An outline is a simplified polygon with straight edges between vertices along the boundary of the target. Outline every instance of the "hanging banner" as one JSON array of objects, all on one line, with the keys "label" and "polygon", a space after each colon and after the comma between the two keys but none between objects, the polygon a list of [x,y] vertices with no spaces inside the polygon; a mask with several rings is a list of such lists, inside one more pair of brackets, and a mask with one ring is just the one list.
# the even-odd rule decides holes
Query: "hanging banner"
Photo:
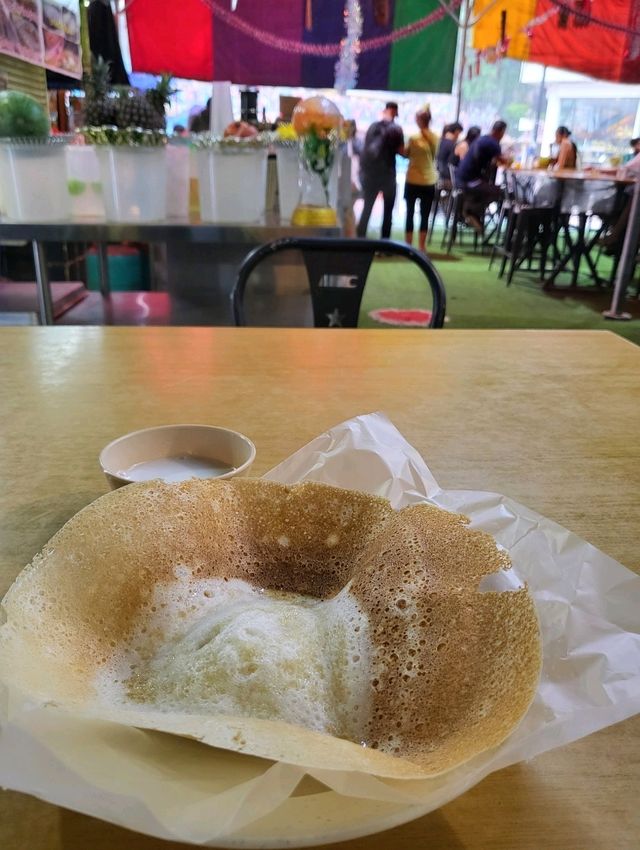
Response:
[{"label": "hanging banner", "polygon": [[173,0],[136,0],[128,5],[126,14],[132,66],[133,71],[161,74],[166,72],[180,78],[208,81],[213,80],[213,18],[212,11],[203,0],[182,0],[178,3]]},{"label": "hanging banner", "polygon": [[0,52],[39,65],[43,65],[43,49],[41,5],[39,0],[0,0]]},{"label": "hanging banner", "polygon": [[529,37],[526,32],[526,27],[535,16],[537,0],[500,0],[496,3],[491,0],[475,0],[473,8],[473,16],[479,19],[473,30],[473,45],[475,49],[490,51],[500,46],[503,55],[514,59],[527,60],[530,46]]},{"label": "hanging banner", "polygon": [[490,0],[474,0],[474,14],[481,17],[474,28],[473,45],[477,50],[490,51],[498,48],[501,55],[582,73],[601,79],[630,83],[640,83],[640,2],[636,0],[569,0],[500,0],[495,4]]},{"label": "hanging banner", "polygon": [[44,41],[44,64],[46,68],[61,73],[78,78],[82,77],[82,68],[80,42],[80,15],[79,0],[45,0],[42,4],[43,35]]},{"label": "hanging banner", "polygon": [[80,39],[80,4],[78,0],[0,0],[0,52],[75,78],[81,78],[82,74]]},{"label": "hanging banner", "polygon": [[[275,4],[262,0],[238,0],[235,12],[226,0],[184,0],[179,4],[163,0],[136,0],[126,9],[133,69],[155,73],[169,71],[175,75],[204,80],[229,80],[238,84],[325,87],[334,86],[336,64],[345,32],[345,0],[280,0]],[[457,39],[457,24],[442,8],[438,0],[374,0],[361,3],[363,23],[358,62],[357,88],[442,92],[451,92]],[[431,16],[435,19],[422,26],[417,24]]]}]

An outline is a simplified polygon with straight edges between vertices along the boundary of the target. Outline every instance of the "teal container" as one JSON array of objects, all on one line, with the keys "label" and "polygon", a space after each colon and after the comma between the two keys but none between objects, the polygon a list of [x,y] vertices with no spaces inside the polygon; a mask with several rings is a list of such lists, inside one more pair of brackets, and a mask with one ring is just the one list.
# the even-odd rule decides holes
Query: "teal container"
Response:
[{"label": "teal container", "polygon": [[[147,255],[138,249],[127,246],[109,246],[107,254],[110,286],[112,291],[149,291],[149,267]],[[87,287],[91,290],[99,290],[99,263],[96,249],[91,249],[86,256]]]}]

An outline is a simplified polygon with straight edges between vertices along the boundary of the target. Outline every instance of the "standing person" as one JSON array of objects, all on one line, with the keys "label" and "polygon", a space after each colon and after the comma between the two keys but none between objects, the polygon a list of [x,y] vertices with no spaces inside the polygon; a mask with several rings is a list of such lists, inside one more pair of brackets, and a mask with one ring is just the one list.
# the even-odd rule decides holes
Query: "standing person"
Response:
[{"label": "standing person", "polygon": [[481,128],[477,126],[471,126],[468,130],[465,138],[456,144],[451,159],[451,164],[457,167],[468,151],[471,145],[481,134]]},{"label": "standing person", "polygon": [[490,134],[478,137],[471,145],[467,154],[458,167],[456,173],[461,186],[465,192],[465,196],[463,212],[465,221],[479,233],[483,232],[483,223],[486,208],[489,204],[502,199],[502,191],[488,176],[489,167],[494,163],[508,165],[510,161],[503,156],[500,143],[506,132],[507,124],[503,121],[497,121],[493,124]]},{"label": "standing person", "polygon": [[356,154],[354,142],[357,132],[356,122],[352,120],[345,120],[343,124],[344,141],[340,144],[338,158],[339,167],[338,186],[338,216],[344,235],[353,238],[356,234],[355,217],[353,207],[353,202],[358,193],[358,189],[354,181],[353,160]]},{"label": "standing person", "polygon": [[208,132],[210,128],[211,98],[209,98],[205,108],[198,113],[191,121],[189,128],[190,132],[197,133]]},{"label": "standing person", "polygon": [[406,177],[404,197],[407,209],[406,214],[405,241],[411,246],[413,242],[414,213],[416,201],[420,200],[420,216],[419,249],[425,253],[429,214],[434,199],[437,176],[435,161],[438,143],[438,136],[429,129],[431,118],[430,105],[426,104],[416,115],[416,120],[419,130],[417,134],[412,135],[403,151],[403,155],[410,159]]},{"label": "standing person", "polygon": [[463,129],[462,125],[457,121],[444,126],[443,135],[438,146],[436,161],[437,169],[440,180],[441,186],[446,189],[451,189],[451,184],[449,168],[456,144]]},{"label": "standing person", "polygon": [[561,169],[577,169],[577,159],[578,153],[576,144],[571,139],[571,132],[566,126],[561,126],[556,129],[555,139],[558,149],[558,155],[554,164],[554,170]]},{"label": "standing person", "polygon": [[365,237],[372,209],[378,194],[382,191],[384,204],[382,231],[382,239],[389,238],[391,233],[392,214],[396,196],[396,155],[403,149],[404,139],[402,130],[395,120],[398,115],[398,105],[394,102],[388,102],[385,107],[382,119],[369,127],[360,156],[360,177],[364,200],[364,204],[357,230],[358,237]]}]

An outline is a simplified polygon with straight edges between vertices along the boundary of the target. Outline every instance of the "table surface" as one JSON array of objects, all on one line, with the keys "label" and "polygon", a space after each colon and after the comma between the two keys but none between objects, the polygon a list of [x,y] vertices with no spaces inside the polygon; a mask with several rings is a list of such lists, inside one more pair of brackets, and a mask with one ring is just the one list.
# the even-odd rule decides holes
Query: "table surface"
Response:
[{"label": "table surface", "polygon": [[[353,415],[383,409],[426,459],[439,482],[447,488],[485,489],[505,493],[573,530],[632,569],[640,571],[637,537],[640,509],[638,415],[640,396],[640,349],[608,331],[317,330],[59,327],[0,330],[1,422],[0,469],[0,596],[31,557],[73,513],[107,490],[96,459],[101,448],[113,438],[128,431],[162,423],[197,422],[222,424],[250,435],[257,445],[256,475],[263,473],[318,433]],[[568,746],[494,774],[442,809],[390,832],[333,846],[347,850],[382,850],[390,847],[486,850],[637,850],[640,831],[640,718],[636,717]],[[11,792],[0,792],[0,847],[15,850],[168,850],[178,847]]]},{"label": "table surface", "polygon": [[597,171],[570,169],[511,169],[515,175],[542,177],[542,176],[561,180],[576,180],[585,181],[590,180],[629,184],[636,182],[634,178],[616,176],[616,173],[610,173]]},{"label": "table surface", "polygon": [[[279,237],[300,235],[302,230],[287,223],[280,224],[278,216],[267,215],[263,222],[254,224],[210,223],[193,220],[172,220],[149,223],[125,223],[89,221],[35,222],[14,222],[0,219],[0,240],[29,240],[71,242],[77,241],[120,242],[125,241],[148,242],[179,242],[229,244],[262,243]],[[322,228],[305,228],[302,232],[304,236],[335,236],[340,232],[338,227]]]}]

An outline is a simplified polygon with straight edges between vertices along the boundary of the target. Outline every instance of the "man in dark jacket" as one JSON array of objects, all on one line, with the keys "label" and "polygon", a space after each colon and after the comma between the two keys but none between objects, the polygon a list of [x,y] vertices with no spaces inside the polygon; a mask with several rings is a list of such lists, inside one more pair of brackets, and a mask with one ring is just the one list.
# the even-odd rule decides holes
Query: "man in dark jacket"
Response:
[{"label": "man in dark jacket", "polygon": [[357,230],[358,237],[365,237],[372,209],[378,194],[382,191],[384,204],[382,231],[382,238],[389,238],[391,233],[392,214],[396,196],[396,156],[404,146],[403,131],[395,121],[398,114],[398,105],[394,102],[387,102],[382,119],[369,127],[360,156],[360,177],[364,200],[364,204]]}]

